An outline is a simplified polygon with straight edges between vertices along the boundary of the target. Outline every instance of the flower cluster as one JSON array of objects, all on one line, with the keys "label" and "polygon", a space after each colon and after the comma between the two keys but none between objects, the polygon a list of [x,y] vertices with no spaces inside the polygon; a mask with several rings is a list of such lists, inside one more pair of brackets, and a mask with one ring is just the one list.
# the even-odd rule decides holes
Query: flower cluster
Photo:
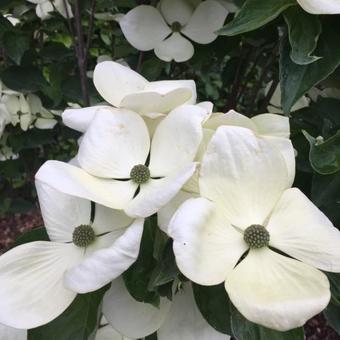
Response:
[{"label": "flower cluster", "polygon": [[137,301],[130,295],[121,276],[137,259],[142,238],[144,221],[157,213],[159,227],[173,240],[173,251],[180,271],[192,282],[207,286],[223,283],[232,303],[248,320],[272,329],[284,331],[300,326],[327,306],[330,299],[330,289],[327,277],[321,270],[340,273],[340,233],[320,210],[297,188],[292,188],[295,172],[294,150],[290,138],[289,118],[280,115],[264,114],[249,118],[232,110],[226,113],[213,113],[213,105],[209,102],[196,103],[195,82],[188,80],[150,82],[127,67],[111,61],[104,61],[96,66],[93,76],[95,86],[107,104],[80,109],[68,109],[62,115],[64,124],[82,133],[77,156],[69,162],[47,161],[36,174],[36,186],[43,218],[50,241],[37,241],[17,246],[0,257],[0,323],[10,327],[25,329],[44,325],[63,313],[79,293],[91,292],[111,283],[103,301],[103,314],[113,329],[104,327],[99,333],[120,334],[131,339],[142,338],[156,331],[159,340],[184,339],[227,339],[227,335],[218,332],[204,319],[195,303],[191,282],[177,278],[173,283],[173,301],[161,296],[159,307]]},{"label": "flower cluster", "polygon": [[50,18],[52,13],[56,10],[56,11],[64,17],[67,18],[67,17],[72,18],[73,16],[72,9],[70,5],[67,0],[26,0],[31,3],[36,4],[36,14],[41,20],[45,20]]}]

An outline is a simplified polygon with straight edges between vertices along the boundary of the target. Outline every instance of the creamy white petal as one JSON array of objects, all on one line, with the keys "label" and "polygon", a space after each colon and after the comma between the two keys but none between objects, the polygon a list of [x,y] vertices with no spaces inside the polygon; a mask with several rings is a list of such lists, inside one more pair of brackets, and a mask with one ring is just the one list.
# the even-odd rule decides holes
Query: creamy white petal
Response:
[{"label": "creamy white petal", "polygon": [[95,106],[77,109],[66,109],[62,114],[63,123],[70,128],[84,133],[88,128],[96,113],[97,112],[102,109],[110,110],[111,108],[108,106],[101,105],[99,106]]},{"label": "creamy white petal", "polygon": [[101,96],[108,102],[114,106],[119,107],[122,99],[129,94],[143,90],[147,83],[146,79],[128,67],[124,66],[119,63],[111,61],[106,61],[96,65],[93,76],[94,85]]},{"label": "creamy white petal", "polygon": [[103,313],[111,325],[120,333],[132,338],[141,338],[150,334],[159,329],[167,315],[171,305],[171,302],[165,298],[161,298],[160,307],[159,309],[147,303],[142,303],[137,301],[130,295],[125,286],[122,278],[118,278],[112,282],[111,287],[105,295],[103,302]]},{"label": "creamy white petal", "polygon": [[256,323],[275,330],[284,331],[299,327],[304,325],[306,321],[323,310],[328,305],[330,298],[330,292],[328,279],[322,272],[310,266],[303,263],[278,254],[266,248],[255,250],[251,250],[247,256],[230,274],[227,278],[225,285],[227,291],[232,302],[239,311],[249,320]]},{"label": "creamy white petal", "polygon": [[84,224],[89,224],[91,215],[91,205],[90,201],[77,197],[66,194],[61,191],[55,189],[46,183],[36,179],[35,183],[42,215],[47,232],[51,241],[60,242],[68,242],[72,241],[72,233],[77,226]]},{"label": "creamy white petal", "polygon": [[222,28],[225,20],[227,16],[228,12],[220,3],[214,0],[206,0],[199,5],[196,9],[187,25],[180,31],[192,40],[198,43],[203,44],[209,44],[217,38],[217,34],[215,33],[218,29]]},{"label": "creamy white petal", "polygon": [[340,13],[340,1],[338,0],[297,0],[297,1],[304,10],[312,14],[336,14]]},{"label": "creamy white petal", "polygon": [[154,48],[169,35],[171,31],[159,11],[155,7],[146,5],[140,5],[131,10],[118,21],[125,37],[132,46],[139,50],[144,51],[150,50]]},{"label": "creamy white petal", "polygon": [[194,194],[187,192],[181,190],[176,196],[163,207],[158,211],[157,215],[158,225],[162,231],[163,231],[168,234],[168,228],[171,220],[177,210],[187,199],[195,197]]},{"label": "creamy white petal", "polygon": [[130,171],[135,165],[144,164],[148,155],[150,148],[150,139],[147,127],[142,118],[136,113],[131,111],[119,109],[115,109],[114,112],[103,110],[97,112],[85,134],[80,145],[77,157],[81,167],[89,173],[96,176],[104,178],[126,179],[130,177]]},{"label": "creamy white petal", "polygon": [[209,144],[201,165],[200,190],[202,196],[208,198],[217,203],[226,214],[233,225],[243,229],[253,224],[263,224],[283,192],[287,187],[288,181],[287,166],[281,154],[266,140],[262,138],[257,138],[251,130],[239,127],[229,126],[222,126],[216,131]]},{"label": "creamy white petal", "polygon": [[194,48],[191,42],[187,39],[177,32],[173,32],[171,36],[166,39],[159,44],[157,46],[154,50],[155,53],[158,58],[164,61],[169,62],[174,59],[177,62],[183,62],[189,60],[193,56],[194,52]]},{"label": "creamy white petal", "polygon": [[27,340],[27,330],[23,329],[18,329],[10,327],[0,324],[0,340]]},{"label": "creamy white petal", "polygon": [[150,163],[149,167],[152,176],[157,177],[168,175],[179,169],[189,163],[193,161],[196,155],[203,136],[202,124],[207,115],[206,111],[198,106],[190,105],[184,105],[175,109],[165,118],[160,122],[154,134],[151,145],[150,158]]},{"label": "creamy white petal", "polygon": [[175,22],[179,23],[183,26],[187,24],[194,12],[194,6],[189,1],[183,0],[160,0],[159,8],[165,19],[169,25]]},{"label": "creamy white petal", "polygon": [[274,209],[268,223],[268,228],[271,238],[270,245],[286,253],[291,256],[311,265],[326,271],[336,272],[340,272],[340,232],[320,210],[297,188],[292,188],[285,191],[280,200]]},{"label": "creamy white petal", "polygon": [[93,227],[97,235],[103,233],[112,231],[126,227],[132,223],[133,219],[129,217],[121,210],[111,209],[101,205],[97,204],[95,206],[95,212],[93,224]]},{"label": "creamy white petal", "polygon": [[50,15],[54,10],[52,3],[48,1],[47,1],[37,4],[36,9],[36,15],[43,20],[50,18]]},{"label": "creamy white petal", "polygon": [[227,275],[234,267],[242,255],[247,250],[247,246],[243,240],[243,235],[231,226],[227,218],[223,216],[213,203],[203,198],[197,198],[195,199],[190,199],[183,203],[177,211],[172,219],[168,230],[170,235],[174,240],[173,248],[176,258],[176,263],[183,274],[191,280],[203,285],[213,285],[218,284],[224,281]]},{"label": "creamy white petal", "polygon": [[156,116],[161,113],[168,113],[173,109],[183,104],[190,99],[192,93],[190,89],[182,87],[184,88],[180,88],[174,89],[164,94],[157,92],[151,92],[148,90],[137,93],[132,94],[125,96],[121,103],[121,106],[132,111],[140,113],[142,115],[150,115],[150,113]]},{"label": "creamy white petal", "polygon": [[132,339],[125,337],[117,332],[112,326],[108,324],[98,329],[97,333],[96,334],[95,340],[132,340]]},{"label": "creamy white petal", "polygon": [[25,329],[32,328],[48,323],[61,314],[71,303],[77,294],[65,288],[63,284],[63,274],[70,267],[81,260],[82,254],[73,244],[66,244],[40,241],[25,244],[14,248],[0,257],[0,322],[12,327]]},{"label": "creamy white petal", "polygon": [[264,139],[268,141],[280,152],[282,157],[284,158],[287,168],[288,173],[288,177],[287,188],[291,187],[294,181],[295,177],[296,164],[295,159],[295,152],[294,148],[290,139],[286,138],[267,136],[263,136]]},{"label": "creamy white petal", "polygon": [[204,127],[210,129],[217,130],[217,128],[224,125],[231,126],[237,126],[247,128],[257,133],[257,129],[255,123],[250,119],[244,115],[241,114],[233,110],[231,110],[224,114],[213,115],[205,122]]},{"label": "creamy white petal", "polygon": [[255,116],[251,119],[255,124],[257,128],[257,132],[262,135],[273,136],[285,138],[289,138],[290,134],[290,129],[289,118],[281,115],[268,113],[266,114],[262,114]]},{"label": "creamy white petal", "polygon": [[144,219],[138,219],[126,228],[124,233],[116,239],[110,247],[98,250],[94,252],[80,263],[66,272],[64,280],[65,286],[70,289],[79,293],[85,293],[97,290],[98,289],[109,283],[120,275],[132,265],[136,260],[138,256],[143,229]]},{"label": "creamy white petal", "polygon": [[58,122],[54,119],[42,118],[37,118],[34,123],[34,126],[39,129],[53,129]]},{"label": "creamy white petal", "polygon": [[[68,2],[69,1],[59,0],[54,0],[54,3],[57,10],[62,16],[66,18],[68,17],[72,18],[73,17],[72,8]],[[66,8],[65,6],[66,3]]]},{"label": "creamy white petal", "polygon": [[125,210],[126,214],[132,217],[147,217],[155,213],[172,199],[180,190],[194,172],[197,164],[192,162],[183,167],[179,170],[161,179],[151,179],[145,184],[140,186],[140,191],[134,199],[133,199]]},{"label": "creamy white petal", "polygon": [[126,207],[131,200],[137,188],[137,185],[131,181],[119,181],[108,179],[101,179],[88,174],[87,172],[80,168],[69,164],[57,161],[47,161],[39,170],[35,178],[49,185],[50,186],[67,194],[90,200],[114,209],[122,209]]},{"label": "creamy white petal", "polygon": [[205,102],[200,102],[196,104],[198,106],[205,109],[206,110],[208,114],[212,114],[213,108],[214,103],[213,105],[213,103],[208,101],[203,101]]},{"label": "creamy white petal", "polygon": [[158,340],[174,340],[172,339],[181,340],[225,340],[230,339],[230,337],[217,331],[207,323],[201,314],[195,302],[191,284],[185,284],[184,287],[173,296],[173,302],[170,311],[162,325],[157,332],[157,336]]}]

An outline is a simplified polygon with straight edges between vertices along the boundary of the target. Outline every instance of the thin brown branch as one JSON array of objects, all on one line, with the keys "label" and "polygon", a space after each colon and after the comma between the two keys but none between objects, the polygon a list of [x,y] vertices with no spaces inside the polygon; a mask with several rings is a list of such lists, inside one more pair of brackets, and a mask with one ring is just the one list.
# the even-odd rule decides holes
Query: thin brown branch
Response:
[{"label": "thin brown branch", "polygon": [[88,28],[87,38],[85,52],[85,57],[87,60],[92,38],[93,27],[94,21],[94,17],[96,6],[96,0],[92,0],[90,12],[90,14]]}]

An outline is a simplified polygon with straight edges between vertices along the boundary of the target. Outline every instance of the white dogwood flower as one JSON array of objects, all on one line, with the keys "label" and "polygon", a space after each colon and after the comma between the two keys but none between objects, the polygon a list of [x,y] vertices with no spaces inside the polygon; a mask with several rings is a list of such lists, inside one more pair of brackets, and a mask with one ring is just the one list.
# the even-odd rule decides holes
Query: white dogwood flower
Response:
[{"label": "white dogwood flower", "polygon": [[200,44],[208,44],[214,41],[217,37],[216,31],[222,27],[227,16],[228,12],[218,1],[212,0],[201,1],[179,0],[161,0],[157,8],[147,5],[138,6],[129,11],[126,15],[119,17],[118,21],[124,35],[130,44],[139,50],[143,51],[154,50],[157,57],[165,61],[175,60],[177,62],[182,62],[191,58],[194,53],[194,48],[189,39]]},{"label": "white dogwood flower", "polygon": [[39,179],[56,188],[63,187],[69,194],[88,199],[109,207],[117,209],[124,209],[129,216],[147,217],[157,211],[176,195],[195,170],[197,164],[193,161],[202,138],[202,124],[207,115],[206,110],[197,106],[189,105],[183,105],[172,111],[159,124],[151,139],[146,125],[141,116],[134,112],[126,110],[109,108],[103,108],[98,111],[81,141],[77,158],[80,168],[64,163],[56,161],[49,161],[44,164],[37,175]]},{"label": "white dogwood flower", "polygon": [[0,324],[0,340],[27,340],[27,330],[18,329],[6,326],[2,324]]},{"label": "white dogwood flower", "polygon": [[172,302],[165,298],[161,298],[160,308],[156,308],[150,304],[138,302],[130,295],[125,286],[122,278],[118,278],[112,282],[111,287],[105,295],[103,302],[103,313],[113,328],[121,334],[133,339],[138,339],[143,338],[157,331],[157,336],[158,340],[171,340],[175,339],[196,340],[226,340],[231,337],[218,332],[205,321],[197,307],[195,302],[191,284],[185,284],[178,292],[174,294]]},{"label": "white dogwood flower", "polygon": [[340,1],[338,0],[297,0],[297,1],[304,10],[312,14],[339,14],[340,12]]},{"label": "white dogwood flower", "polygon": [[283,331],[301,326],[310,318],[323,310],[330,301],[330,291],[328,279],[319,269],[332,272],[340,272],[340,233],[322,212],[311,203],[302,192],[295,188],[286,189],[289,182],[286,165],[281,155],[269,141],[254,134],[251,130],[238,127],[227,127],[221,126],[212,138],[202,162],[200,178],[201,197],[187,200],[179,209],[172,220],[169,231],[174,240],[174,250],[177,264],[184,275],[193,281],[203,285],[213,285],[225,282],[226,291],[235,307],[249,320],[269,328]]},{"label": "white dogwood flower", "polygon": [[65,194],[52,188],[37,179],[36,184],[41,209],[47,232],[51,241],[36,241],[18,246],[8,251],[0,257],[0,322],[11,327],[26,329],[33,328],[48,323],[66,310],[78,293],[84,293],[97,290],[107,284],[127,269],[137,259],[143,228],[143,219],[134,220],[126,216],[123,212],[92,204],[86,200]]},{"label": "white dogwood flower", "polygon": [[64,0],[26,0],[31,3],[36,4],[36,14],[41,20],[45,20],[50,18],[51,17],[51,13],[57,10],[63,17],[67,18],[67,16],[72,17],[73,17],[72,9],[68,1],[65,2],[66,4],[66,8],[65,8]]}]

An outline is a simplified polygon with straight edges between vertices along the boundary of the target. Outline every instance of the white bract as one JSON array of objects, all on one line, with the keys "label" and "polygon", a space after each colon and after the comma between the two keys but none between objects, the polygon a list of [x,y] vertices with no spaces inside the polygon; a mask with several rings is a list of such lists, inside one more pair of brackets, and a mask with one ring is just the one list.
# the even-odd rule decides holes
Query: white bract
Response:
[{"label": "white bract", "polygon": [[67,0],[66,1],[66,9],[65,7],[64,0],[26,0],[31,3],[36,4],[36,14],[41,20],[45,20],[50,18],[51,17],[51,13],[57,10],[63,17],[67,18],[68,15],[71,19],[73,16],[72,9]]},{"label": "white bract", "polygon": [[7,325],[0,324],[0,340],[27,340],[27,330],[18,329],[6,326]]},{"label": "white bract", "polygon": [[146,124],[140,115],[131,111],[119,109],[105,108],[99,109],[83,137],[81,141],[77,158],[80,168],[65,163],[54,161],[47,161],[39,171],[38,178],[56,188],[63,187],[69,194],[88,199],[115,209],[124,209],[129,216],[136,217],[146,217],[156,212],[176,195],[195,170],[197,164],[193,161],[202,138],[202,124],[207,116],[206,110],[194,105],[183,105],[169,113],[158,125],[151,140]]},{"label": "white bract", "polygon": [[157,8],[146,5],[137,6],[126,14],[118,19],[122,31],[129,43],[137,49],[143,51],[154,50],[157,57],[165,61],[175,60],[177,62],[182,62],[191,58],[194,53],[194,48],[189,39],[200,44],[208,44],[214,41],[217,37],[216,31],[222,27],[227,16],[228,12],[218,1],[212,0],[201,1],[179,0],[161,0]]},{"label": "white bract", "polygon": [[[221,126],[210,141],[202,163],[200,178],[200,198],[189,199],[179,209],[172,220],[169,231],[174,240],[174,250],[177,264],[184,275],[195,282],[204,285],[213,285],[225,282],[226,291],[235,307],[249,320],[269,328],[283,331],[301,326],[310,318],[323,310],[330,301],[330,292],[328,279],[319,269],[332,272],[340,272],[340,233],[320,210],[316,207],[296,188],[287,188],[290,181],[284,159],[271,142],[261,137],[257,137],[251,130],[239,127]],[[277,248],[281,253],[272,250]],[[290,256],[283,256],[282,252]]]},{"label": "white bract", "polygon": [[111,287],[104,297],[103,308],[103,312],[106,318],[114,329],[120,333],[133,339],[139,339],[149,335],[157,331],[157,339],[162,340],[225,340],[231,337],[218,332],[214,329],[205,321],[197,307],[195,302],[191,284],[185,284],[178,292],[174,294],[172,302],[165,298],[161,298],[160,307],[158,308],[146,303],[142,303],[134,300],[127,290],[122,279],[120,278],[114,280]]},{"label": "white bract", "polygon": [[339,14],[340,12],[340,0],[297,0],[297,1],[304,10],[312,14]]},{"label": "white bract", "polygon": [[120,211],[112,210],[96,204],[94,214],[90,201],[68,195],[61,191],[57,191],[38,179],[36,185],[41,209],[47,232],[51,241],[37,241],[17,246],[0,257],[0,299],[1,303],[0,316],[0,322],[8,326],[25,329],[32,328],[48,323],[66,310],[78,293],[84,293],[97,290],[107,284],[127,269],[137,259],[143,228],[143,219],[133,220]]}]

